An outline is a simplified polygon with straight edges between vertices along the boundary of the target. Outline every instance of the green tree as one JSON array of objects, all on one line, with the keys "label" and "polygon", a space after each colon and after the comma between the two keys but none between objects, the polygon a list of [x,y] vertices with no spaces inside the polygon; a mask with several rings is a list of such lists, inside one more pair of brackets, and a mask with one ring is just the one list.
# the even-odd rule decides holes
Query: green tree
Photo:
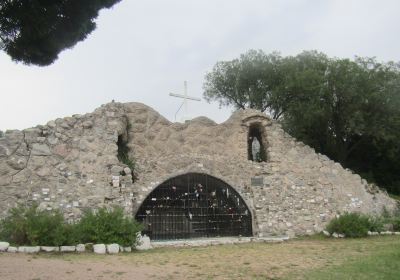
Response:
[{"label": "green tree", "polygon": [[252,50],[242,55],[237,59],[230,61],[223,61],[216,64],[211,72],[206,75],[204,86],[204,96],[207,101],[218,101],[222,106],[232,105],[236,108],[252,108],[264,111],[271,108],[270,99],[279,88],[282,83],[282,75],[280,65],[282,58],[278,53],[266,54],[261,51]]},{"label": "green tree", "polygon": [[13,60],[27,64],[33,64],[43,66],[51,64],[58,58],[58,54],[65,49],[73,47],[76,43],[85,39],[96,27],[95,18],[97,18],[99,10],[105,8],[109,8],[121,0],[88,0],[84,1],[70,0],[3,0],[0,4],[0,48],[10,55]]},{"label": "green tree", "polygon": [[[273,118],[279,120],[287,132],[324,154],[359,173],[366,178],[385,187],[390,191],[396,193],[400,193],[400,119],[400,65],[393,63],[381,63],[372,58],[356,58],[355,60],[332,58],[315,51],[304,52],[296,56],[282,57],[271,54],[277,59],[264,59],[271,56],[259,51],[250,51],[237,60],[217,63],[212,72],[207,74],[204,86],[204,95],[207,100],[217,100],[223,105],[234,105],[238,108],[254,108],[270,113]],[[268,88],[259,86],[267,84]]]}]

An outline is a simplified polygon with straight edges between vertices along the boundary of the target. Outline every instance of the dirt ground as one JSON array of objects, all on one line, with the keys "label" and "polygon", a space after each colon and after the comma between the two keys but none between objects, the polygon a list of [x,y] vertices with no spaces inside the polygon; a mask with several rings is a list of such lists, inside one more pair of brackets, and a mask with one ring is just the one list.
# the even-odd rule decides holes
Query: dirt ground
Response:
[{"label": "dirt ground", "polygon": [[303,279],[306,272],[315,269],[325,268],[342,263],[347,260],[358,258],[382,251],[394,244],[400,244],[400,236],[347,240],[317,239],[296,240],[278,244],[252,243],[236,245],[225,245],[196,248],[162,248],[144,252],[138,252],[116,255],[72,254],[48,254],[42,253],[33,255],[0,253],[0,279],[15,280],[25,279],[32,280],[109,279],[250,279]]}]

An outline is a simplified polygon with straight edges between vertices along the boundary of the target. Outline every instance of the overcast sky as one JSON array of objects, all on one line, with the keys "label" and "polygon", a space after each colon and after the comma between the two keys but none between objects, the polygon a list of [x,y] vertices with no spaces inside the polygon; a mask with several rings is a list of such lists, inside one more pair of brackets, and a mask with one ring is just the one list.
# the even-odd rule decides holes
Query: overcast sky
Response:
[{"label": "overcast sky", "polygon": [[[0,53],[0,130],[26,128],[45,123],[50,120],[78,113],[86,113],[113,99],[122,102],[139,101],[151,106],[171,121],[182,100],[168,96],[171,91],[178,93],[183,92],[183,80],[188,81],[190,95],[201,97],[204,76],[218,60],[230,60],[251,49],[261,49],[268,53],[276,50],[285,55],[295,55],[304,50],[319,50],[331,56],[352,58],[356,56],[375,56],[380,60],[400,61],[400,38],[399,34],[400,20],[400,0],[275,0],[150,0],[142,1],[124,0],[111,9],[102,11],[97,20],[97,28],[88,38],[71,49],[63,52],[53,65],[46,67],[37,67],[14,63],[5,53]],[[233,108],[218,108],[218,104],[210,104],[203,102],[190,102],[189,109],[192,116],[204,115],[218,122],[226,121]]]}]

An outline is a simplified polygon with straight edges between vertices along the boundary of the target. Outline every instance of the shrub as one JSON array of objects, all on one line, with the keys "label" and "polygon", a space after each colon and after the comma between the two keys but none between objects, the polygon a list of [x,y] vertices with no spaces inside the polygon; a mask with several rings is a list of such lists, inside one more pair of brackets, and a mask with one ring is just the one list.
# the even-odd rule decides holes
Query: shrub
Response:
[{"label": "shrub", "polygon": [[39,245],[56,246],[64,245],[68,240],[66,233],[66,231],[69,226],[64,221],[63,217],[59,211],[39,211],[36,204],[30,207],[20,206],[11,209],[9,214],[5,219],[0,222],[0,239],[8,241],[12,244],[21,245],[30,245],[35,246]]},{"label": "shrub", "polygon": [[396,216],[392,218],[393,230],[395,231],[400,231],[400,216]]},{"label": "shrub", "polygon": [[343,234],[347,237],[366,237],[371,227],[371,222],[369,217],[365,215],[357,213],[345,213],[337,218],[332,219],[326,228],[328,232],[332,234],[332,233],[337,232],[335,233]]},{"label": "shrub", "polygon": [[117,243],[123,246],[132,246],[137,244],[137,234],[142,230],[142,226],[132,218],[125,217],[121,208],[113,208],[112,210],[108,210],[105,208],[101,208],[94,212],[90,210],[84,212],[84,214],[79,223],[75,224],[74,235],[75,239],[82,243],[103,243],[108,244],[113,243]]},{"label": "shrub", "polygon": [[377,216],[373,216],[369,217],[369,228],[368,230],[372,232],[382,232],[384,228],[385,218],[384,218]]}]

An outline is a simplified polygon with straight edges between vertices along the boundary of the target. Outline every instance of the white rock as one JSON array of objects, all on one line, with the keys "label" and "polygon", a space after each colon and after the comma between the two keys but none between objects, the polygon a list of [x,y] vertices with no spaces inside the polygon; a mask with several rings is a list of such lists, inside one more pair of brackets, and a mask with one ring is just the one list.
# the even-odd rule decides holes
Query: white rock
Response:
[{"label": "white rock", "polygon": [[38,253],[40,250],[40,246],[21,246],[19,247],[18,248],[18,252],[23,253]]},{"label": "white rock", "polygon": [[337,238],[339,238],[339,235],[338,234],[334,232],[332,235],[332,237]]},{"label": "white rock", "polygon": [[394,232],[394,235],[400,235],[400,232]]},{"label": "white rock", "polygon": [[392,232],[388,231],[383,231],[385,232],[381,232],[381,235],[392,235]]},{"label": "white rock", "polygon": [[18,248],[16,247],[10,246],[9,248],[8,246],[7,252],[11,253],[15,253],[18,252]]},{"label": "white rock", "polygon": [[338,234],[338,237],[341,238],[345,238],[345,235],[343,234]]},{"label": "white rock", "polygon": [[75,246],[61,246],[60,249],[61,252],[75,252],[76,248]]},{"label": "white rock", "polygon": [[145,236],[140,236],[138,240],[138,245],[136,247],[137,250],[147,250],[152,249],[152,246],[150,242],[150,238],[148,236],[144,235]]},{"label": "white rock", "polygon": [[59,247],[43,246],[41,246],[41,251],[48,252],[58,252],[60,250]]},{"label": "white rock", "polygon": [[115,254],[119,253],[119,249],[120,249],[118,244],[108,244],[107,247],[107,252],[110,254]]},{"label": "white rock", "polygon": [[106,246],[103,244],[95,244],[94,246],[93,244],[93,249],[94,253],[99,254],[105,254],[106,252]]},{"label": "white rock", "polygon": [[123,247],[123,252],[131,252],[132,250],[132,248],[130,247]]},{"label": "white rock", "polygon": [[76,247],[76,251],[79,252],[85,252],[86,249],[84,244],[78,244]]},{"label": "white rock", "polygon": [[7,251],[8,248],[10,244],[7,242],[0,242],[0,252],[4,252]]},{"label": "white rock", "polygon": [[321,232],[326,236],[330,237],[331,235],[328,231],[324,230]]}]

